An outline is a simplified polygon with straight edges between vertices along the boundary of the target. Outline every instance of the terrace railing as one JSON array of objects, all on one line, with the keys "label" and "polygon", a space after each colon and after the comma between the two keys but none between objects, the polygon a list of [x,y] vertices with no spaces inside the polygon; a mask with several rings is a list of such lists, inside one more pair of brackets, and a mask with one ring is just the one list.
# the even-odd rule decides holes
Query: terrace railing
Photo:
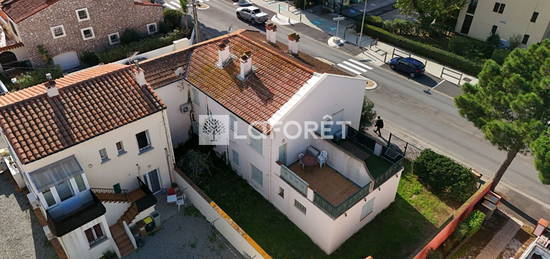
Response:
[{"label": "terrace railing", "polygon": [[284,165],[280,165],[281,170],[280,171],[282,180],[283,179],[297,190],[307,197],[307,195],[308,183],[302,179],[297,175],[290,169]]},{"label": "terrace railing", "polygon": [[391,167],[387,169],[384,173],[376,178],[375,181],[374,189],[378,188],[378,187],[384,183],[390,178],[393,176],[403,168],[403,164],[404,158],[401,157],[397,162],[393,163]]},{"label": "terrace railing", "polygon": [[313,203],[315,204],[333,218],[337,218],[353,206],[359,201],[365,197],[370,193],[370,187],[372,183],[369,183],[360,189],[351,196],[347,198],[347,199],[336,206],[333,205],[316,192],[315,191]]}]

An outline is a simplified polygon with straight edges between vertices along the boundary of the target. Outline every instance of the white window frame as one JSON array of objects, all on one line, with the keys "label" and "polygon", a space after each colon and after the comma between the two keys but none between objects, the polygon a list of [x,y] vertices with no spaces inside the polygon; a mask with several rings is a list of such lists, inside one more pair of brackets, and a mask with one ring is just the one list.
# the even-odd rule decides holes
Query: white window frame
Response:
[{"label": "white window frame", "polygon": [[307,214],[307,208],[300,202],[295,199],[294,202],[294,207],[299,211],[305,215]]},{"label": "white window frame", "polygon": [[[365,218],[372,214],[374,211],[375,201],[375,197],[369,199],[363,206],[361,210],[361,214],[360,221],[361,221]],[[365,214],[363,213],[368,204],[372,205],[370,207],[370,211],[369,211]]]},{"label": "white window frame", "polygon": [[[147,33],[148,35],[152,35],[157,33],[158,31],[158,27],[157,23],[150,23],[146,25]],[[154,25],[155,27],[155,31],[151,32],[149,28],[150,28],[150,25]]]},{"label": "white window frame", "polygon": [[[95,38],[95,34],[93,28],[91,27],[85,27],[87,28],[82,28],[81,31],[81,35],[83,39],[83,40],[87,41],[85,40],[90,40]],[[91,37],[87,38],[85,36],[84,31],[86,30],[90,30],[92,35]]]},{"label": "white window frame", "polygon": [[[107,148],[102,148],[97,152],[99,152],[101,163],[104,163],[110,160],[108,153],[106,149]],[[104,153],[105,156],[103,156],[103,151]]]},{"label": "white window frame", "polygon": [[[39,199],[43,201],[43,207],[46,209],[53,207],[61,203],[62,202],[60,197],[55,186],[51,186],[49,190],[51,192],[55,202],[52,206],[48,205],[42,191],[38,193]],[[70,188],[72,189],[73,194],[74,195],[66,200],[70,199],[76,195],[81,192],[79,189],[75,179],[73,177],[69,179],[68,178]],[[90,188],[87,178],[84,173],[81,174],[85,187],[86,187],[84,191]]]},{"label": "white window frame", "polygon": [[[137,146],[138,146],[138,150],[139,154],[143,153],[151,149],[152,149],[152,144],[148,129],[143,131],[141,131],[136,134],[135,134]],[[142,148],[139,147],[139,143],[137,139],[137,135],[143,132],[144,132],[145,132],[146,140],[147,138],[148,145]]]},{"label": "white window frame", "polygon": [[[83,8],[75,10],[76,15],[79,22],[86,21],[90,20],[90,16],[87,8]],[[86,13],[86,18],[82,19],[81,19],[79,15],[79,11],[85,11]]]},{"label": "white window frame", "polygon": [[[108,40],[110,45],[115,45],[120,43],[121,42],[119,33],[117,32],[109,34],[108,35]],[[111,35],[112,37],[113,35],[117,35],[118,40],[117,42],[113,42],[111,39]]]},{"label": "white window frame", "polygon": [[[84,236],[84,238],[88,243],[89,247],[91,248],[102,242],[107,239],[107,235],[104,228],[102,223],[100,222],[96,224],[95,224],[90,227],[83,230],[82,232]],[[89,229],[93,230],[92,231],[93,237],[94,235],[95,240],[90,243],[87,238],[85,231]],[[94,228],[98,224],[101,229],[103,236],[99,238],[98,238]]]},{"label": "white window frame", "polygon": [[[123,141],[119,141],[115,143],[115,148],[116,146],[118,156],[120,156],[127,153],[127,151],[125,149]],[[120,143],[121,148],[118,147],[118,143]]]},{"label": "white window frame", "polygon": [[[61,38],[66,36],[66,32],[63,25],[59,25],[51,27],[50,28],[51,32],[54,39]],[[58,36],[55,35],[55,29],[57,28],[60,27],[62,29],[63,33],[62,35]]]},{"label": "white window frame", "polygon": [[[250,178],[252,181],[253,182],[260,187],[264,188],[263,187],[264,178],[263,171],[258,168],[252,164],[250,164]],[[259,182],[255,179],[254,174],[255,170],[256,171],[260,173],[261,181],[262,182]]]}]

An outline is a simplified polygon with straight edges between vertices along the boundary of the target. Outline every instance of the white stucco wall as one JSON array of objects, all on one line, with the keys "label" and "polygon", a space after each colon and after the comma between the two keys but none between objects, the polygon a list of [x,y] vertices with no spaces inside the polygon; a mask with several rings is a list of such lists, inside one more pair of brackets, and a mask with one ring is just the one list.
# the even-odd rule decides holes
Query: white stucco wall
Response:
[{"label": "white stucco wall", "polygon": [[[106,217],[102,216],[97,218],[61,237],[60,240],[64,248],[67,255],[70,259],[96,259],[101,257],[106,251],[115,251],[116,247],[115,243],[108,228]],[[86,229],[90,228],[100,223],[104,234],[107,238],[100,243],[90,248],[84,232]]]},{"label": "white stucco wall", "polygon": [[165,104],[167,107],[167,113],[170,126],[170,130],[173,146],[176,147],[180,144],[185,142],[189,139],[190,121],[190,111],[183,113],[180,110],[180,106],[188,102],[189,88],[181,81],[158,88],[154,90]]},{"label": "white stucco wall", "polygon": [[106,209],[106,213],[105,216],[109,227],[110,226],[111,226],[117,222],[130,206],[131,204],[132,203],[124,202],[102,202],[102,203]]},{"label": "white stucco wall", "polygon": [[[170,184],[170,178],[169,173],[172,169],[173,162],[173,151],[171,146],[169,134],[165,129],[163,116],[165,110],[151,115],[81,143],[28,164],[22,165],[23,171],[28,173],[62,159],[74,155],[84,170],[91,188],[112,188],[114,184],[120,183],[122,189],[133,190],[139,187],[136,177],[141,177],[154,169],[158,169],[162,186],[166,189]],[[152,149],[140,155],[135,134],[148,129]],[[110,160],[102,164],[99,153],[101,148],[106,148]],[[122,155],[117,155],[116,144],[115,143],[122,140],[126,153]]]}]

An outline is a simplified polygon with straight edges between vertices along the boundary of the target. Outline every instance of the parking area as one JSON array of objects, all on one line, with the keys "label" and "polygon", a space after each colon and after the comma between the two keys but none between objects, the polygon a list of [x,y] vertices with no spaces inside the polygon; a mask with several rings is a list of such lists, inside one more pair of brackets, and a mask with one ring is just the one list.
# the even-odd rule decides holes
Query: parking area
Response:
[{"label": "parking area", "polygon": [[156,209],[161,215],[161,229],[153,234],[144,239],[144,246],[133,252],[125,258],[134,259],[143,259],[156,258],[160,259],[181,258],[222,258],[227,259],[240,258],[240,256],[215,228],[205,219],[199,211],[186,201],[186,206],[180,208],[179,213],[176,205],[173,203],[166,203],[166,195],[157,195],[158,202]]},{"label": "parking area", "polygon": [[9,172],[0,173],[0,254],[0,258],[12,259],[13,258],[56,258],[55,252],[52,246],[46,237],[42,228],[30,207],[26,196],[22,193],[16,192]]}]

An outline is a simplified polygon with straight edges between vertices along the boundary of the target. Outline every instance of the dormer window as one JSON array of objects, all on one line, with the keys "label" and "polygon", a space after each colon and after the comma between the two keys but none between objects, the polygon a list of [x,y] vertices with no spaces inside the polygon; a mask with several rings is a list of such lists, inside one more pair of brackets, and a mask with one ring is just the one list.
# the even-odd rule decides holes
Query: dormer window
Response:
[{"label": "dormer window", "polygon": [[81,9],[77,9],[76,11],[76,15],[79,22],[86,21],[90,19],[89,14],[87,8],[83,8]]},{"label": "dormer window", "polygon": [[52,33],[53,38],[55,39],[59,38],[64,37],[66,36],[65,32],[64,27],[63,25],[59,25],[50,28]]},{"label": "dormer window", "polygon": [[158,29],[157,31],[157,24],[155,23],[151,23],[146,25],[147,27],[148,36],[149,35],[151,35],[157,33]]}]

